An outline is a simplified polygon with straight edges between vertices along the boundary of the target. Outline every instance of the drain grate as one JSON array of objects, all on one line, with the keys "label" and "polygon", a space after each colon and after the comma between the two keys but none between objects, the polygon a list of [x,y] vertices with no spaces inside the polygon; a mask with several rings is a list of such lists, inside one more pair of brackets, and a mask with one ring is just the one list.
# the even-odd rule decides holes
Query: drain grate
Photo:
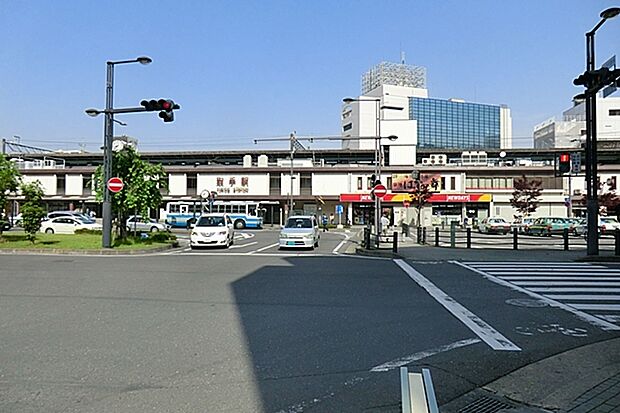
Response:
[{"label": "drain grate", "polygon": [[495,413],[501,410],[506,409],[514,409],[514,406],[508,404],[489,397],[484,396],[484,397],[479,398],[466,406],[457,411],[460,413]]}]

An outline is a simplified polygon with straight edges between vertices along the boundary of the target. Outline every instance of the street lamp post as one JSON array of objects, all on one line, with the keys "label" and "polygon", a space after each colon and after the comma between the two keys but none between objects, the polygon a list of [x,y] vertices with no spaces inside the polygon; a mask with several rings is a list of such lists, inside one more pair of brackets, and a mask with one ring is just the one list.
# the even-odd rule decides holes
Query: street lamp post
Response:
[{"label": "street lamp post", "polygon": [[[599,255],[598,230],[598,183],[597,150],[596,100],[597,94],[586,91],[586,163],[587,217],[587,231],[589,235],[587,241],[587,255]],[[610,8],[603,11],[600,15],[601,19],[593,29],[586,33],[586,72],[590,72],[595,70],[595,54],[594,39],[595,33],[602,25],[607,20],[617,16],[620,12],[620,8]]]},{"label": "street lamp post", "polygon": [[111,240],[112,226],[111,192],[107,187],[107,182],[112,176],[112,154],[114,113],[113,104],[114,66],[119,64],[138,63],[146,65],[152,62],[151,58],[143,56],[132,60],[110,61],[106,62],[107,67],[106,86],[106,102],[104,124],[104,176],[103,189],[104,193],[102,217],[103,218],[102,239],[102,244],[103,248],[111,248],[112,244]]}]

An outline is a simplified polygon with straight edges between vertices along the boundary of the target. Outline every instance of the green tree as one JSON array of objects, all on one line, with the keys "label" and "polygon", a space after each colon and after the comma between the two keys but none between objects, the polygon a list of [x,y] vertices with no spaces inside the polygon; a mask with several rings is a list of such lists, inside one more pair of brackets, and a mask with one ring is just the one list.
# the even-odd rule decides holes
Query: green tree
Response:
[{"label": "green tree", "polygon": [[[137,151],[130,146],[126,147],[114,153],[112,175],[123,179],[124,187],[120,192],[112,194],[112,210],[118,221],[117,227],[121,238],[126,238],[127,234],[125,223],[128,217],[135,212],[143,216],[148,216],[149,209],[159,208],[162,201],[161,188],[167,188],[168,184],[163,166],[159,164],[151,164],[141,159]],[[94,186],[96,193],[96,198],[99,202],[103,201],[104,186],[103,167],[99,166],[96,170],[94,178]]]},{"label": "green tree", "polygon": [[34,182],[21,185],[21,190],[24,200],[21,208],[22,218],[22,225],[26,234],[26,238],[34,244],[36,238],[36,234],[40,229],[41,225],[41,221],[45,216],[45,210],[41,205],[42,200],[44,193],[39,181]]},{"label": "green tree", "polygon": [[[15,164],[7,159],[4,154],[0,154],[0,221],[3,221],[5,214],[9,194],[16,191],[18,189],[21,182],[21,175]],[[0,222],[0,238],[2,235],[2,226]]]},{"label": "green tree", "polygon": [[411,199],[411,205],[416,209],[417,215],[417,228],[421,227],[421,221],[420,217],[422,208],[427,205],[429,200],[433,194],[430,189],[429,184],[417,180],[412,191],[409,192]]},{"label": "green tree", "polygon": [[510,203],[524,218],[534,213],[537,209],[542,190],[542,181],[539,179],[529,179],[524,175],[520,178],[514,179],[514,189]]}]

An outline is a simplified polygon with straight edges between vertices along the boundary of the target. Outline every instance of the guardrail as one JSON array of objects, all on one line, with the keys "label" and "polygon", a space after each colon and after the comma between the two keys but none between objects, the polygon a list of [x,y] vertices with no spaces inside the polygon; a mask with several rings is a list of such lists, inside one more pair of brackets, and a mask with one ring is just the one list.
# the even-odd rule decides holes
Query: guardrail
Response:
[{"label": "guardrail", "polygon": [[[457,228],[453,226],[448,230],[444,230],[439,227],[435,227],[430,230],[432,236],[427,241],[426,228],[418,228],[415,240],[420,244],[429,244],[438,247],[463,248],[479,248],[522,249],[544,249],[585,250],[587,246],[587,237],[574,235],[566,229],[560,234],[541,236],[530,235],[521,233],[515,228],[509,234],[495,234],[479,233],[470,228]],[[612,251],[616,255],[620,255],[620,229],[604,235],[599,234],[599,249],[603,251]]]},{"label": "guardrail", "polygon": [[400,367],[401,389],[401,401],[403,413],[439,413],[439,410],[431,377],[430,370],[422,368],[421,373],[410,373],[406,367]]}]

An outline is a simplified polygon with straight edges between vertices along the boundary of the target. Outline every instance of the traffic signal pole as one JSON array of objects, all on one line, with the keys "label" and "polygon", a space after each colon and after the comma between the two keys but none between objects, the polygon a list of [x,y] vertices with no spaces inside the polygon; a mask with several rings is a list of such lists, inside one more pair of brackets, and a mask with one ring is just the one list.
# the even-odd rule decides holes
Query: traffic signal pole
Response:
[{"label": "traffic signal pole", "polygon": [[[589,236],[587,238],[587,255],[599,255],[598,228],[598,182],[596,124],[596,102],[597,92],[586,91],[586,189],[587,231]],[[591,71],[595,70],[595,60],[594,33],[602,23],[599,23],[594,29],[586,34],[586,50],[587,54],[586,71]]]},{"label": "traffic signal pole", "polygon": [[104,128],[104,173],[103,188],[104,194],[102,216],[102,248],[111,248],[112,244],[112,219],[111,196],[111,191],[107,188],[107,183],[112,176],[112,154],[113,132],[113,92],[114,62],[107,62],[106,93],[105,119]]}]

